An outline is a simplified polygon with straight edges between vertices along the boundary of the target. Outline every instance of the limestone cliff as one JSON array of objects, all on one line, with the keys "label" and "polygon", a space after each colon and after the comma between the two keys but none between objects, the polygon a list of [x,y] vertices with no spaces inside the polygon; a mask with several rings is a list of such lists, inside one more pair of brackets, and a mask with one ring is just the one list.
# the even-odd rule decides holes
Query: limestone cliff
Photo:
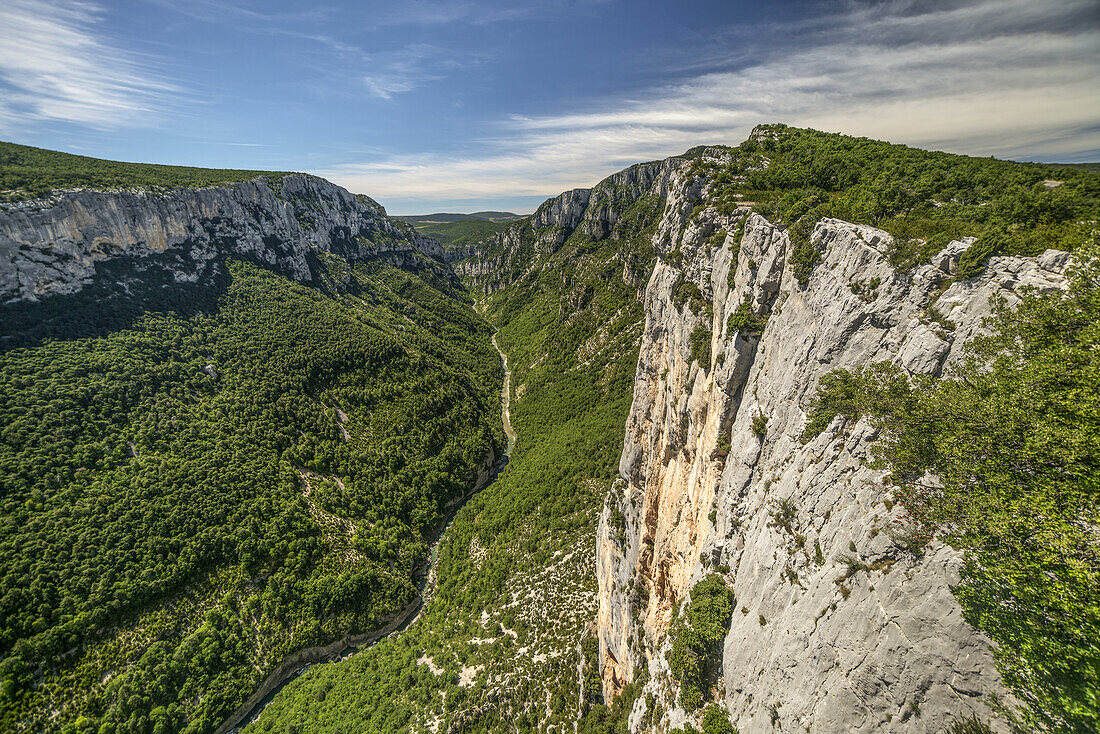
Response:
[{"label": "limestone cliff", "polygon": [[386,217],[383,209],[368,197],[356,197],[340,187],[313,176],[294,174],[279,178],[264,178],[212,188],[159,191],[62,191],[49,200],[0,205],[0,302],[35,301],[51,295],[75,293],[94,280],[97,268],[110,261],[129,260],[136,275],[158,268],[178,283],[195,282],[216,272],[221,258],[232,255],[260,261],[297,280],[310,281],[315,275],[310,259],[326,252],[352,259],[383,258],[401,267],[431,268],[452,281],[454,276],[443,263],[439,244]]},{"label": "limestone cliff", "polygon": [[[579,232],[595,241],[615,236],[615,226],[628,208],[644,197],[662,198],[667,195],[671,174],[686,162],[678,157],[636,165],[608,177],[591,189],[572,189],[546,201],[530,217],[519,220],[510,227],[487,241],[465,251],[451,255],[454,269],[472,287],[485,293],[490,293],[507,286],[539,267],[540,263],[559,249],[574,232]],[[635,275],[643,279],[648,273]]]},{"label": "limestone cliff", "polygon": [[[819,378],[830,370],[888,360],[913,373],[944,374],[960,356],[963,345],[981,330],[993,297],[1012,298],[1022,286],[1058,288],[1067,255],[1050,250],[1039,258],[992,258],[982,275],[957,281],[950,274],[970,241],[954,242],[930,264],[902,273],[887,260],[888,233],[828,218],[817,223],[810,240],[820,259],[800,283],[788,232],[745,208],[724,216],[706,205],[707,181],[683,168],[673,179],[655,245],[661,256],[645,292],[646,318],[618,481],[603,509],[597,543],[599,665],[607,696],[642,678],[664,716],[646,712],[646,696],[638,697],[631,723],[635,730],[684,722],[664,657],[672,615],[706,573],[721,572],[736,593],[735,611],[725,641],[717,692],[740,731],[874,732],[939,730],[955,715],[990,715],[987,696],[1005,696],[986,638],[965,623],[950,588],[958,579],[961,555],[937,540],[921,555],[904,548],[905,516],[882,482],[883,474],[866,464],[874,434],[866,421],[846,426],[840,417],[806,446],[799,440]],[[849,557],[868,569],[847,573]]]}]

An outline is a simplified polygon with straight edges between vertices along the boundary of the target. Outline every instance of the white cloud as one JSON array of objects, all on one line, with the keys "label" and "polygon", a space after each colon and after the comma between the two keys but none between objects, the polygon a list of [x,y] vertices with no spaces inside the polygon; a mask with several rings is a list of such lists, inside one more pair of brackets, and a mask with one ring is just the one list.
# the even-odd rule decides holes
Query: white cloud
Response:
[{"label": "white cloud", "polygon": [[150,119],[177,89],[141,68],[138,56],[108,45],[93,32],[103,9],[89,2],[49,2],[45,0],[5,0],[0,7],[0,89],[6,88],[0,100],[0,131],[28,121],[56,120],[79,123],[98,128],[113,128],[140,124]]},{"label": "white cloud", "polygon": [[[832,15],[805,38],[787,29],[757,42],[756,62],[738,70],[698,74],[677,83],[561,115],[529,118],[516,115],[500,122],[500,135],[482,142],[483,155],[398,157],[376,162],[340,166],[321,173],[346,186],[383,199],[441,200],[553,194],[574,186],[589,185],[629,163],[671,155],[701,143],[738,144],[757,122],[780,122],[977,155],[1057,159],[1100,152],[1100,24],[1090,21],[1092,0],[989,0],[922,12],[911,3],[850,6],[846,13]],[[1070,12],[1084,18],[1086,22],[1067,23]]]},{"label": "white cloud", "polygon": [[365,64],[370,70],[363,75],[362,79],[370,93],[384,100],[390,100],[394,95],[411,91],[429,82],[442,78],[439,70],[445,66],[452,66],[457,63],[447,57],[449,52],[433,46],[421,44],[407,46],[392,52],[373,54],[368,58]]}]

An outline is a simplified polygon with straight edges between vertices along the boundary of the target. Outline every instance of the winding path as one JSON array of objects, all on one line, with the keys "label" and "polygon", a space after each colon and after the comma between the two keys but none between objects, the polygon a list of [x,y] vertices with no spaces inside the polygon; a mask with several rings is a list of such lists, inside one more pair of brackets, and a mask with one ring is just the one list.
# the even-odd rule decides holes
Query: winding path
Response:
[{"label": "winding path", "polygon": [[515,444],[516,434],[510,421],[510,384],[511,372],[506,354],[502,351],[497,342],[497,337],[495,333],[492,338],[492,344],[501,356],[504,372],[504,376],[501,396],[502,400],[502,420],[507,439],[507,448],[502,458],[509,457]]},{"label": "winding path", "polygon": [[491,342],[500,355],[504,369],[501,417],[507,439],[506,450],[497,460],[487,478],[476,486],[450,509],[432,544],[421,575],[420,593],[402,609],[387,618],[382,626],[361,635],[348,635],[325,646],[302,649],[289,655],[270,673],[258,689],[229,717],[215,730],[215,734],[232,734],[258,718],[277,693],[288,683],[306,671],[311,665],[343,659],[394,633],[401,633],[417,619],[436,586],[436,567],[439,546],[458,511],[476,492],[492,483],[508,462],[516,441],[516,433],[510,421],[510,383],[511,373],[506,354],[499,348],[495,333]]}]

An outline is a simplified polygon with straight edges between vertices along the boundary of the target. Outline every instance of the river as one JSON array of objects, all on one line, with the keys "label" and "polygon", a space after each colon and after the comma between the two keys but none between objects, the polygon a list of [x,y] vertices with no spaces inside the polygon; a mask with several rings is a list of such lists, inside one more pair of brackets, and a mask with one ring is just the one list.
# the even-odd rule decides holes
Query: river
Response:
[{"label": "river", "polygon": [[487,479],[453,506],[449,511],[432,544],[422,572],[419,593],[411,602],[387,619],[381,627],[358,635],[348,635],[325,646],[304,649],[287,656],[267,677],[258,689],[216,730],[214,734],[231,734],[257,719],[282,688],[315,664],[343,659],[394,633],[401,633],[418,618],[423,607],[431,597],[436,585],[436,565],[439,547],[459,509],[479,490],[492,483],[508,462],[516,441],[516,433],[510,421],[510,386],[511,372],[506,354],[500,349],[495,333],[491,342],[501,357],[504,373],[501,395],[501,417],[507,440],[505,452],[498,458]]}]

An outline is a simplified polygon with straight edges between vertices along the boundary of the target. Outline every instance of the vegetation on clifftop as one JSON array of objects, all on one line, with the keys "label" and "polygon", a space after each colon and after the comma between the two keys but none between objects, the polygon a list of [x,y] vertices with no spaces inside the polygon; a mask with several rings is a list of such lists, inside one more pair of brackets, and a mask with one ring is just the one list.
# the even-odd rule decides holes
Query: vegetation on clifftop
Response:
[{"label": "vegetation on clifftop", "polygon": [[770,220],[788,225],[793,244],[792,262],[800,282],[806,283],[819,254],[809,240],[814,224],[825,216],[881,227],[897,239],[890,257],[896,266],[908,267],[926,260],[953,239],[969,235],[979,238],[959,263],[961,277],[975,275],[988,257],[998,254],[1035,255],[1049,248],[1071,251],[1085,242],[1100,216],[1100,176],[1085,168],[1026,163],[932,152],[875,140],[776,125],[759,126],[751,138],[738,147],[727,149],[731,162],[719,164],[699,157],[692,163],[694,173],[709,175],[705,202],[729,213],[743,201]]},{"label": "vegetation on clifftop", "polygon": [[287,173],[246,170],[199,168],[195,167],[121,162],[94,158],[0,141],[0,201],[16,201],[43,197],[57,189],[101,189],[197,188],[246,181],[261,176],[280,180]]},{"label": "vegetation on clifftop", "polygon": [[881,465],[890,470],[896,494],[918,527],[941,532],[946,541],[966,551],[961,584],[954,589],[968,621],[995,641],[995,658],[1004,679],[1024,704],[1023,725],[1029,730],[1089,732],[1100,726],[1100,515],[1100,248],[1095,241],[1078,250],[1078,262],[1070,268],[1068,292],[1027,294],[1015,311],[1001,303],[991,323],[993,333],[971,343],[968,362],[951,379],[909,378],[894,365],[879,364],[848,372],[838,371],[824,377],[807,426],[807,439],[816,436],[839,414],[850,421],[867,415],[882,432],[876,452]]}]

